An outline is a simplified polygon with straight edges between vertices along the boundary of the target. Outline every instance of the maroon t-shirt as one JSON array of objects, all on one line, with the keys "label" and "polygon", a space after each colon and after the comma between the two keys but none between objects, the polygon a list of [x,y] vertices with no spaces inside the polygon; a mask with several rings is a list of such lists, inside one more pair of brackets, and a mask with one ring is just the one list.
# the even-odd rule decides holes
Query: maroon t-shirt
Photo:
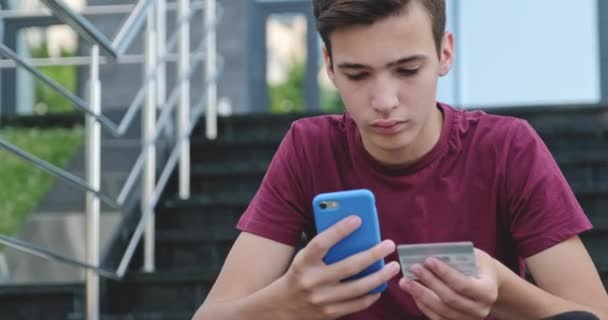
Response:
[{"label": "maroon t-shirt", "polygon": [[[592,227],[550,153],[540,138],[527,122],[516,118],[492,115],[479,111],[461,111],[444,104],[437,104],[445,116],[440,138],[431,151],[413,165],[397,168],[383,166],[368,154],[362,144],[357,126],[348,114],[320,116],[296,121],[286,135],[273,159],[257,193],[237,225],[240,230],[293,246],[300,242],[302,231],[312,233],[314,229],[311,199],[319,193],[362,188],[368,188],[375,194],[382,239],[391,239],[397,244],[460,241],[472,241],[476,247],[485,251],[519,274],[523,274],[523,260]],[[343,319],[416,319],[422,317],[410,296],[398,287],[398,277],[394,277],[378,302],[366,310],[348,316]],[[399,260],[395,252],[386,261]]]}]

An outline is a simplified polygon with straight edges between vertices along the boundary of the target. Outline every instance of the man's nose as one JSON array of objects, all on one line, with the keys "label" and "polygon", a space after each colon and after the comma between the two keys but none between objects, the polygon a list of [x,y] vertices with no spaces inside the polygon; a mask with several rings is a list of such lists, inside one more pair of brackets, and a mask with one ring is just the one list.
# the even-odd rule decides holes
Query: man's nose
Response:
[{"label": "man's nose", "polygon": [[375,111],[385,114],[389,113],[397,107],[399,103],[398,95],[396,91],[386,86],[377,89],[375,94],[372,97],[371,104]]}]

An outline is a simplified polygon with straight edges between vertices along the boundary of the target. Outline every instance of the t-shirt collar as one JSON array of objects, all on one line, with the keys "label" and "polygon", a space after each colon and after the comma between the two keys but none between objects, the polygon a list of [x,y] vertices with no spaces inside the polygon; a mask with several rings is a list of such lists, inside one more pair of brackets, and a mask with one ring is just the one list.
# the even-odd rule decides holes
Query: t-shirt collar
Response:
[{"label": "t-shirt collar", "polygon": [[345,115],[347,132],[349,132],[350,139],[357,157],[364,161],[376,170],[387,175],[408,175],[416,173],[429,165],[439,158],[447,150],[449,138],[450,137],[454,115],[454,109],[449,105],[438,102],[437,107],[443,114],[443,121],[442,128],[439,139],[435,146],[419,160],[412,164],[404,166],[388,166],[384,165],[371,156],[364,147],[361,138],[360,133],[354,121],[347,112]]}]

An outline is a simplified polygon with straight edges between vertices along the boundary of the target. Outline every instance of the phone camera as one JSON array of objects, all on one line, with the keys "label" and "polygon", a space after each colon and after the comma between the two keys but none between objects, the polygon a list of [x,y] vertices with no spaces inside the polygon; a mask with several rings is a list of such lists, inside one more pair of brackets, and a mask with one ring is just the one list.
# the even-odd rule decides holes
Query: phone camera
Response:
[{"label": "phone camera", "polygon": [[325,202],[321,202],[319,206],[321,209],[327,209],[328,206],[327,205]]}]

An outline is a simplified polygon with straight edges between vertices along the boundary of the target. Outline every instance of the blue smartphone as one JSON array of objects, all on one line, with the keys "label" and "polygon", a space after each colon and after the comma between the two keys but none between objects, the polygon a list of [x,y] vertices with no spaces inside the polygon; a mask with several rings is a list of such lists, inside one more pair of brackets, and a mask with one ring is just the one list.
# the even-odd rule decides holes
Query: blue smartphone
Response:
[{"label": "blue smartphone", "polygon": [[[377,244],[381,241],[378,217],[373,193],[366,189],[353,190],[319,194],[313,200],[313,204],[316,229],[319,233],[325,230],[344,218],[353,215],[359,216],[362,222],[360,227],[352,233],[340,241],[331,248],[323,259],[326,264],[331,264],[341,260],[359,252],[369,249]],[[382,258],[359,273],[342,281],[347,281],[363,277],[379,270],[384,266],[384,261]],[[386,289],[387,285],[386,283],[370,291],[370,293],[380,293]]]}]

